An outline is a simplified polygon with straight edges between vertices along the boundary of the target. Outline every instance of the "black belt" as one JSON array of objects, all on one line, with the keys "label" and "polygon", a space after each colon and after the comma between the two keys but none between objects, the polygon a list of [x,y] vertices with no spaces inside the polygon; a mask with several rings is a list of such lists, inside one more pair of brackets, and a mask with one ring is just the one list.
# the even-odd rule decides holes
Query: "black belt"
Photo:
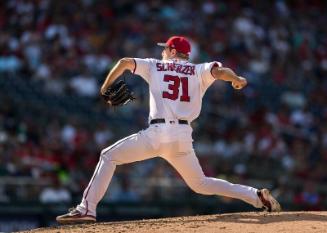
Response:
[{"label": "black belt", "polygon": [[[166,121],[165,119],[161,118],[159,119],[152,119],[150,122],[150,124],[165,123]],[[181,124],[188,124],[188,121],[186,120],[182,120],[178,119],[178,123]],[[169,123],[175,123],[175,122],[174,120],[170,120]]]}]

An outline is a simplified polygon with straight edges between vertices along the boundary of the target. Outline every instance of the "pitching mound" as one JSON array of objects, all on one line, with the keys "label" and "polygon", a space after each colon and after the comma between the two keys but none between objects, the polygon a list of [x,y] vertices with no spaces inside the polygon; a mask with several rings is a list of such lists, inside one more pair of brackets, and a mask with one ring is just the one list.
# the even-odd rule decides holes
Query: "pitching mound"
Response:
[{"label": "pitching mound", "polygon": [[321,232],[327,232],[327,212],[286,212],[269,214],[265,213],[254,213],[239,213],[216,215],[197,216],[170,218],[136,221],[112,222],[89,224],[85,224],[35,229],[27,232],[33,232],[38,233],[45,232],[50,233],[83,232],[99,232],[122,233],[155,233],[180,232],[184,233],[191,232],[209,233],[216,232],[222,233],[225,232],[246,233],[263,232],[267,233],[272,232],[292,232],[296,233]]}]

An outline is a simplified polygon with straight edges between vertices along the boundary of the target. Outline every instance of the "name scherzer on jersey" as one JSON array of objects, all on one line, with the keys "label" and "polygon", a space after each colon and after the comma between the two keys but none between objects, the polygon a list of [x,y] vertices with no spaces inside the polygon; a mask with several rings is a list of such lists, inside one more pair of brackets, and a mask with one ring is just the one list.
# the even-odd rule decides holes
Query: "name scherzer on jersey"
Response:
[{"label": "name scherzer on jersey", "polygon": [[197,118],[201,112],[202,99],[207,89],[215,80],[211,73],[213,66],[222,66],[220,62],[213,61],[209,63],[195,64],[182,60],[160,60],[149,58],[144,59],[134,58],[135,64],[135,69],[133,73],[139,75],[149,84],[150,100],[150,107],[149,120],[158,118],[171,119],[180,119],[187,120],[190,122]]}]

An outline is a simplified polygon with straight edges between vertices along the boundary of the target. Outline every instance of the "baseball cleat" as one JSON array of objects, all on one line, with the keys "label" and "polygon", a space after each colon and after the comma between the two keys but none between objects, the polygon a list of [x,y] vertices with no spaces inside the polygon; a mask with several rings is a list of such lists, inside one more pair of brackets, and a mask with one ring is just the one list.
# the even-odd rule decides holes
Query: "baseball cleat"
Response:
[{"label": "baseball cleat", "polygon": [[269,190],[267,189],[262,189],[257,191],[257,194],[263,205],[263,207],[266,211],[271,212],[277,212],[281,211],[281,207],[277,200],[271,195]]},{"label": "baseball cleat", "polygon": [[96,222],[96,218],[94,216],[90,215],[83,214],[75,208],[71,208],[67,214],[61,215],[56,217],[56,221],[61,224],[76,224],[87,223],[91,223]]}]

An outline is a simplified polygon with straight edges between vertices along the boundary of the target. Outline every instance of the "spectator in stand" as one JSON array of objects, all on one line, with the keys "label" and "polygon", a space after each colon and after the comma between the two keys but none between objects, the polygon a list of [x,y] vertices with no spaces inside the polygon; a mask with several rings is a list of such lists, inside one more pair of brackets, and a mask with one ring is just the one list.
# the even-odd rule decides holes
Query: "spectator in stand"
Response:
[{"label": "spectator in stand", "polygon": [[69,190],[64,187],[61,183],[57,176],[54,173],[52,180],[52,185],[43,189],[40,194],[39,199],[41,203],[45,204],[64,203],[70,203],[72,199]]},{"label": "spectator in stand", "polygon": [[[327,178],[324,166],[327,159],[327,129],[325,123],[327,119],[327,56],[327,5],[325,1],[183,1],[117,1],[100,1],[9,0],[0,2],[0,154],[1,176],[43,178],[50,171],[62,168],[72,184],[67,192],[80,194],[91,175],[96,154],[103,144],[109,144],[120,137],[121,128],[128,122],[130,130],[145,119],[147,103],[142,103],[142,96],[137,101],[138,107],[129,106],[121,110],[121,119],[114,119],[108,110],[95,99],[98,94],[99,83],[117,59],[128,54],[137,57],[146,57],[152,54],[160,54],[160,50],[146,45],[163,39],[170,34],[185,34],[192,42],[192,60],[196,62],[207,60],[219,60],[249,79],[249,85],[244,92],[235,95],[223,84],[217,83],[206,95],[208,105],[203,106],[204,118],[194,124],[194,137],[204,139],[195,145],[204,168],[209,172],[215,169],[231,177],[243,179],[242,183],[255,179],[259,182],[266,176],[279,182],[280,176],[285,180],[311,180],[313,185],[304,185],[303,190],[281,184],[281,197],[287,200],[297,200],[315,205],[327,195],[312,187],[323,183]],[[140,170],[131,166],[131,172],[125,175],[126,183],[135,185],[138,178],[149,177],[148,173],[157,171],[158,177],[172,180],[178,185],[179,177],[164,177],[168,172],[166,167],[154,162],[144,164]],[[137,201],[152,194],[151,187],[136,191]],[[143,86],[134,79],[128,79],[132,84],[137,95]],[[57,189],[53,188],[42,194],[55,193]],[[269,174],[265,172],[268,168],[277,172]],[[124,182],[118,177],[117,184]],[[179,188],[171,192],[179,192]]]}]

